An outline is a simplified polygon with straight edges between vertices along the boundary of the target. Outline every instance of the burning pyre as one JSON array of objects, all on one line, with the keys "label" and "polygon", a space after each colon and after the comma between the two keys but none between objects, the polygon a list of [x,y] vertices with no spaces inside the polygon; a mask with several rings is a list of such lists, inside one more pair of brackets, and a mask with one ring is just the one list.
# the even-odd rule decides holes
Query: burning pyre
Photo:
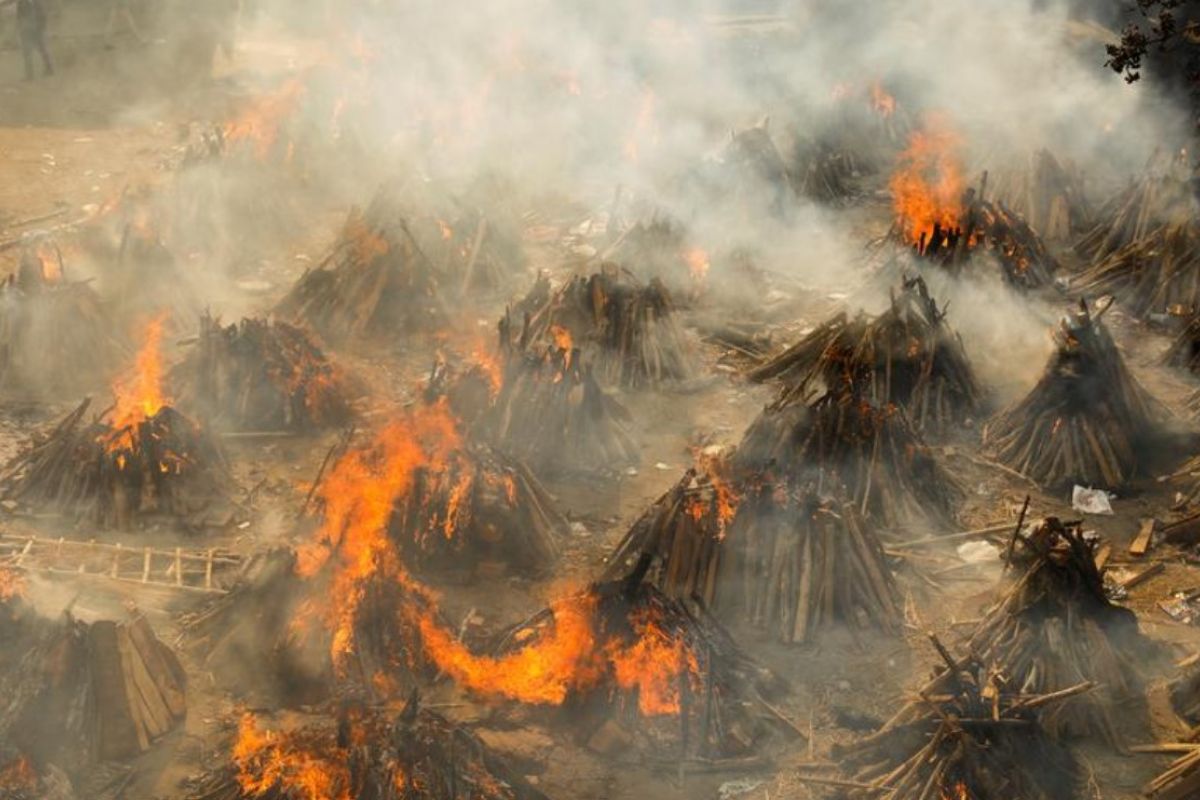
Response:
[{"label": "burning pyre", "polygon": [[443,629],[421,619],[421,635],[425,653],[441,671],[478,696],[560,708],[573,730],[593,748],[610,751],[644,740],[650,749],[676,761],[751,755],[769,742],[792,737],[799,733],[764,699],[785,689],[779,678],[749,659],[714,620],[642,582],[646,564],[640,564],[626,578],[592,585],[580,593],[560,598],[538,614],[504,633],[491,654],[477,655]]},{"label": "burning pyre", "polygon": [[748,374],[752,381],[777,380],[783,384],[785,396],[803,397],[817,386],[838,387],[848,381],[865,387],[874,403],[903,405],[913,423],[920,429],[940,432],[955,428],[978,411],[981,392],[960,337],[945,324],[945,315],[931,296],[922,277],[904,279],[899,295],[893,292],[891,305],[884,313],[872,319],[862,314],[851,320],[844,312],[819,326],[795,344]]},{"label": "burning pyre", "polygon": [[898,247],[907,248],[918,264],[933,263],[954,271],[960,270],[971,260],[990,257],[996,261],[1006,282],[1016,287],[1028,289],[1049,285],[1058,266],[1045,247],[1040,236],[1026,221],[1002,203],[987,197],[987,175],[985,171],[978,189],[966,187],[957,154],[958,136],[938,123],[913,133],[909,147],[901,156],[890,183],[896,220],[890,231],[877,245],[889,253]]},{"label": "burning pyre", "polygon": [[227,763],[191,781],[188,800],[327,800],[356,798],[442,800],[546,800],[544,795],[511,769],[475,735],[434,712],[419,707],[415,692],[406,706],[376,708],[347,703],[337,710],[335,725],[321,720],[293,730],[267,729],[253,713],[244,712]]},{"label": "burning pyre", "polygon": [[181,406],[196,410],[204,419],[221,428],[242,431],[309,431],[346,424],[351,415],[346,378],[328,359],[310,335],[298,327],[280,321],[251,318],[226,326],[207,314],[201,318],[199,336],[187,357],[170,372]]},{"label": "burning pyre", "polygon": [[163,518],[193,532],[230,523],[235,512],[231,505],[232,481],[218,443],[192,421],[173,408],[161,385],[163,367],[159,350],[163,321],[159,317],[146,329],[146,341],[130,374],[115,384],[116,403],[91,421],[84,419],[92,402],[88,398],[53,428],[34,436],[29,447],[15,457],[0,474],[0,495],[22,506],[57,513],[112,529],[128,529],[136,524]]},{"label": "burning pyre", "polygon": [[1133,376],[1100,318],[1110,304],[1100,304],[1094,312],[1081,300],[1078,311],[1062,321],[1055,335],[1057,348],[1039,382],[1023,400],[993,418],[984,429],[984,448],[1000,463],[1047,487],[1056,488],[1072,484],[1116,488],[1126,485],[1137,470],[1141,454],[1153,438],[1155,423],[1161,412],[1157,404]]},{"label": "burning pyre", "polygon": [[[644,285],[626,275],[614,264],[605,263],[600,272],[587,277],[577,277],[551,294],[542,304],[530,309],[534,302],[522,303],[529,311],[528,331],[521,336],[528,342],[554,342],[559,330],[565,331],[581,350],[583,359],[592,364],[602,385],[644,389],[690,380],[697,375],[699,367],[694,349],[677,321],[672,297],[660,280],[655,279]],[[534,287],[540,297],[542,290]]]},{"label": "burning pyre", "polygon": [[814,485],[818,494],[843,495],[878,525],[894,528],[936,520],[951,521],[964,491],[954,477],[937,461],[901,406],[876,404],[854,384],[842,384],[810,402],[785,392],[762,412],[749,427],[734,455],[737,468],[750,474],[768,467],[784,481],[796,486]]},{"label": "burning pyre", "polygon": [[767,630],[784,642],[813,642],[822,630],[841,625],[897,632],[900,618],[896,588],[877,535],[854,506],[819,497],[809,486],[799,489],[775,482],[766,472],[741,481],[736,494],[717,464],[709,464],[701,474],[692,469],[633,525],[610,560],[611,575],[648,556],[653,560],[646,578],[668,595],[682,600],[697,598],[726,622],[746,623]]},{"label": "burning pyre", "polygon": [[1117,720],[1125,721],[1144,704],[1137,660],[1146,654],[1148,642],[1139,635],[1135,613],[1113,604],[1105,594],[1104,581],[1095,561],[1096,546],[1083,535],[1081,522],[1046,518],[1018,537],[1011,560],[1019,571],[1017,579],[985,617],[970,639],[970,650],[1006,688],[1024,695],[1056,693],[1083,682],[1099,684],[1096,690],[1043,714],[1043,726],[1056,737],[1098,735],[1117,745],[1121,740]]},{"label": "burning pyre", "polygon": [[22,254],[17,271],[0,284],[0,386],[11,392],[31,395],[74,393],[103,380],[126,354],[126,345],[112,334],[114,324],[101,299],[86,282],[74,282],[69,279],[61,250],[47,240],[28,247]]},{"label": "burning pyre", "polygon": [[847,777],[846,781],[811,778],[812,783],[840,785],[839,796],[853,800],[884,797],[894,800],[1052,800],[1075,796],[1082,772],[1072,752],[1049,736],[1039,723],[1039,713],[1091,688],[1091,684],[1082,684],[1060,693],[1046,695],[1030,693],[1008,684],[975,657],[956,660],[934,639],[943,660],[934,678],[917,692],[918,699],[911,701],[877,732],[849,745],[834,745],[833,756]]},{"label": "burning pyre", "polygon": [[305,272],[279,306],[282,316],[303,321],[332,341],[441,329],[446,317],[438,285],[436,265],[420,246],[409,225],[397,189],[386,187],[377,194],[366,211],[352,210],[334,247],[319,267]]}]

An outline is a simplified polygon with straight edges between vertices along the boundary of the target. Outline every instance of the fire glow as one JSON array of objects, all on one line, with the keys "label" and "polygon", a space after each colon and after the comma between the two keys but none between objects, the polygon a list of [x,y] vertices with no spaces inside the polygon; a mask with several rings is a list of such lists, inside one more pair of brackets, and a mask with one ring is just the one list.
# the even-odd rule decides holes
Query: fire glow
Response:
[{"label": "fire glow", "polygon": [[260,728],[252,714],[244,713],[239,723],[238,737],[233,748],[233,759],[238,771],[237,776],[238,785],[248,797],[262,796],[277,787],[289,790],[289,796],[304,800],[351,800],[348,753],[336,747],[329,754],[315,754],[299,743],[293,741],[285,734]]},{"label": "fire glow", "polygon": [[108,442],[109,452],[132,446],[134,434],[139,424],[153,417],[170,402],[163,389],[163,366],[161,348],[165,315],[160,315],[148,323],[143,332],[143,346],[136,356],[134,366],[129,374],[114,384],[115,403],[110,416],[112,429],[117,433]]},{"label": "fire glow", "polygon": [[906,150],[899,156],[896,169],[889,182],[897,225],[908,243],[919,244],[933,235],[935,227],[945,232],[958,227],[965,185],[958,153],[962,139],[942,120],[930,117],[924,129],[912,132]]},{"label": "fire glow", "polygon": [[306,91],[304,83],[299,79],[292,79],[283,84],[279,90],[258,99],[247,107],[237,118],[225,125],[223,133],[227,142],[250,142],[256,157],[264,161],[270,154],[279,138],[280,132],[285,122],[297,109]]}]

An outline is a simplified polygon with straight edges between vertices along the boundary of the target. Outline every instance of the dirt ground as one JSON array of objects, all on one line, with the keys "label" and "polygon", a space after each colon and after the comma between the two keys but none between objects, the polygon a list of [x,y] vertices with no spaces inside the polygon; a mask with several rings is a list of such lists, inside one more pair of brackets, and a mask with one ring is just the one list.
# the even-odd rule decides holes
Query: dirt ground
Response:
[{"label": "dirt ground", "polygon": [[[790,681],[794,690],[779,708],[811,738],[778,757],[770,770],[751,774],[684,774],[633,757],[624,762],[596,756],[533,713],[482,704],[443,680],[428,699],[446,706],[448,715],[474,724],[489,742],[538,765],[533,778],[550,797],[576,800],[741,797],[751,799],[824,797],[794,778],[800,768],[826,761],[830,746],[854,735],[837,723],[847,711],[882,720],[936,662],[926,636],[931,631],[955,646],[993,598],[1000,564],[965,568],[952,548],[930,549],[900,568],[908,615],[903,637],[828,638],[811,648],[786,647],[748,630],[736,631],[743,644]],[[22,83],[16,52],[0,50],[0,273],[15,267],[22,233],[80,222],[132,186],[169,186],[170,168],[192,122],[225,118],[245,91],[298,70],[321,49],[311,42],[253,37],[242,42],[233,62],[219,62],[216,81],[201,87],[159,94],[107,78],[102,68],[124,54],[108,54],[89,62],[82,55],[52,78]],[[485,630],[497,630],[532,613],[564,586],[586,583],[633,520],[691,464],[690,446],[699,441],[733,444],[772,394],[722,367],[722,351],[707,346],[701,351],[715,380],[690,393],[626,395],[642,445],[642,461],[635,473],[616,476],[602,485],[561,482],[549,485],[572,520],[580,521],[553,582],[503,577],[446,589],[446,612],[456,620],[474,608]],[[231,439],[226,444],[241,484],[262,486],[252,525],[208,545],[244,554],[294,539],[290,521],[335,434],[305,439]],[[1112,570],[1136,571],[1152,561],[1166,561],[1165,571],[1131,591],[1127,604],[1138,612],[1143,631],[1168,649],[1167,662],[1200,650],[1200,629],[1171,621],[1155,603],[1173,591],[1200,586],[1200,573],[1183,555],[1156,549],[1143,560],[1124,555],[1143,517],[1161,515],[1175,489],[1150,477],[1116,503],[1114,517],[1088,517],[1088,526],[1113,544]],[[191,662],[188,724],[141,759],[127,798],[179,798],[179,781],[196,771],[201,760],[225,744],[236,704],[202,664]],[[938,448],[972,493],[959,521],[963,530],[1014,520],[1026,493],[1032,494],[1031,515],[1073,516],[1065,497],[1047,495],[973,459],[978,431],[964,431],[960,440]],[[409,403],[442,340],[417,338],[382,346],[351,348],[336,355],[372,389],[359,410],[367,427]],[[227,307],[240,313],[267,312],[307,266],[320,261],[346,208],[333,202],[315,213],[313,223],[239,276]],[[1191,382],[1157,364],[1169,338],[1140,326],[1116,310],[1108,318],[1135,374],[1182,419]],[[1137,797],[1139,787],[1167,763],[1161,757],[1119,754],[1092,746],[1081,753],[1098,786],[1093,797],[1114,800]],[[175,596],[70,587],[77,613],[102,615],[133,601],[149,613],[167,642],[176,640],[175,615],[188,605]],[[8,405],[0,409],[0,456],[11,456],[31,431],[76,402],[63,397],[61,403]],[[821,294],[796,296],[778,342],[817,322],[838,303]],[[488,335],[509,297],[496,297],[458,314],[461,337]],[[565,273],[556,239],[530,235],[530,278],[542,267]],[[52,520],[0,519],[5,532],[35,531],[42,536],[89,534]],[[1183,445],[1163,456],[1152,475],[1168,471],[1189,448],[1192,432],[1179,422]],[[149,537],[159,546],[188,545],[187,537],[159,531]],[[540,223],[562,233],[575,219],[558,219],[546,208]],[[135,547],[149,540],[130,535],[123,542]],[[1169,676],[1169,666],[1159,665],[1156,678]],[[46,588],[57,599],[61,586]]]}]

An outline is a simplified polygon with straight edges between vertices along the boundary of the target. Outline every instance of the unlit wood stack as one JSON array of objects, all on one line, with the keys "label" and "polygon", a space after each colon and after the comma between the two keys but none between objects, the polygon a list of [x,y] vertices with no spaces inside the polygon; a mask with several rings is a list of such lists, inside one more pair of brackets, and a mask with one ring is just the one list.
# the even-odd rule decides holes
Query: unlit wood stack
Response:
[{"label": "unlit wood stack", "polygon": [[1195,375],[1200,375],[1200,312],[1191,316],[1183,329],[1177,334],[1163,359],[1165,364],[1185,370]]},{"label": "unlit wood stack", "polygon": [[54,427],[34,434],[29,445],[0,471],[0,496],[24,508],[53,513],[112,529],[126,529],[165,518],[193,533],[226,525],[234,519],[233,482],[218,443],[195,423],[168,406],[129,428],[117,430],[102,416],[87,420],[90,399],[83,402]]},{"label": "unlit wood stack", "polygon": [[992,419],[984,429],[984,450],[1000,463],[1049,488],[1061,488],[1073,483],[1094,487],[1117,488],[1125,486],[1136,473],[1144,450],[1152,438],[1160,408],[1127,368],[1122,356],[1100,318],[1107,305],[1093,313],[1082,300],[1079,309],[1068,319],[1064,319],[1056,333],[1056,350],[1038,383],[1024,399]]},{"label": "unlit wood stack", "polygon": [[1150,781],[1143,789],[1143,794],[1152,800],[1192,800],[1200,795],[1200,743],[1188,752],[1177,759],[1163,772]]},{"label": "unlit wood stack", "polygon": [[1037,694],[1006,683],[975,658],[955,659],[934,639],[943,660],[934,678],[918,690],[915,697],[877,732],[849,745],[834,744],[832,755],[840,766],[845,779],[804,778],[800,780],[838,787],[837,796],[854,800],[1059,800],[1075,796],[1083,773],[1071,751],[1048,736],[1039,723],[1039,714],[1093,687],[1085,682],[1056,694]]},{"label": "unlit wood stack", "polygon": [[308,431],[347,424],[350,414],[346,380],[307,332],[285,322],[248,317],[227,327],[207,314],[201,317],[199,335],[186,359],[172,370],[171,377],[181,406],[197,410],[205,420],[223,429],[246,431]]},{"label": "unlit wood stack", "polygon": [[1047,518],[1019,537],[1011,558],[1017,570],[1016,582],[1006,588],[970,638],[969,651],[990,669],[1009,691],[1030,694],[1055,693],[1085,681],[1098,684],[1097,690],[1061,705],[1043,715],[1043,724],[1054,736],[1101,736],[1115,745],[1123,740],[1119,729],[1145,712],[1138,662],[1146,657],[1150,644],[1140,636],[1134,612],[1109,602],[1095,559],[1096,544],[1083,536],[1081,523]]},{"label": "unlit wood stack", "polygon": [[905,406],[914,425],[923,430],[943,431],[957,428],[979,409],[981,391],[960,338],[945,322],[945,315],[930,294],[922,277],[906,278],[885,312],[874,318],[861,314],[851,320],[844,312],[819,326],[794,345],[749,373],[752,381],[780,381],[785,397],[800,398],[814,389],[838,387],[848,380],[864,388],[875,403]]},{"label": "unlit wood stack", "polygon": [[1161,225],[1093,263],[1072,280],[1072,290],[1091,295],[1112,294],[1131,315],[1144,319],[1153,314],[1189,315],[1200,312],[1200,258],[1197,254],[1200,243],[1200,229],[1190,220]]},{"label": "unlit wood stack", "polygon": [[[329,720],[315,721],[296,729],[269,729],[249,712],[241,718],[237,738],[220,764],[189,782],[188,800],[314,800],[320,798],[372,798],[378,800],[468,800],[544,800],[548,799],[468,729],[422,707],[415,692],[406,706],[392,711],[344,702]],[[314,775],[320,776],[324,790],[319,795],[312,793]]]},{"label": "unlit wood stack", "polygon": [[1024,163],[1012,169],[997,172],[993,191],[997,200],[1025,220],[1045,241],[1068,242],[1084,230],[1090,220],[1090,210],[1083,191],[1083,182],[1079,173],[1072,164],[1060,162],[1049,150],[1041,149],[1025,157]]},{"label": "unlit wood stack", "polygon": [[277,309],[286,318],[304,321],[325,337],[335,341],[374,336],[384,336],[441,328],[447,315],[438,290],[438,268],[415,239],[395,191],[385,188],[379,192],[365,212],[355,210],[351,212],[333,249],[318,267],[304,273]]},{"label": "unlit wood stack", "polygon": [[568,332],[586,360],[592,364],[602,384],[633,389],[649,389],[694,378],[699,370],[697,355],[677,320],[671,295],[659,280],[643,284],[622,273],[616,265],[610,263],[588,278],[577,277],[553,293],[543,305],[529,313],[527,342],[553,342],[552,329],[560,328]]}]

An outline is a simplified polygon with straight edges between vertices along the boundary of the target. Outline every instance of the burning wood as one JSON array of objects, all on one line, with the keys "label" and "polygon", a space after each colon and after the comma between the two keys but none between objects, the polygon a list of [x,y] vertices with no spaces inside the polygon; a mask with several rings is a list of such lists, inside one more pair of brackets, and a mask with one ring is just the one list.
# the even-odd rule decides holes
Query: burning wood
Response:
[{"label": "burning wood", "polygon": [[1200,260],[1197,256],[1197,249],[1200,245],[1200,230],[1190,220],[1164,224],[1094,262],[1072,281],[1072,290],[1087,294],[1113,294],[1121,303],[1123,308],[1136,317],[1144,319],[1152,315],[1170,314],[1174,316],[1186,316],[1200,311]]},{"label": "burning wood", "polygon": [[383,336],[442,327],[446,315],[439,292],[436,266],[426,254],[411,231],[395,191],[385,188],[379,192],[365,212],[352,210],[333,249],[316,269],[306,271],[279,306],[279,310],[285,317],[306,322],[328,339],[336,341],[367,336]]},{"label": "burning wood", "polygon": [[775,482],[768,473],[743,482],[736,496],[716,465],[710,463],[702,474],[692,470],[639,519],[618,546],[607,571],[610,577],[645,557],[654,557],[647,579],[669,596],[684,600],[696,598],[726,622],[743,622],[766,629],[785,642],[809,642],[831,626],[873,627],[892,632],[899,630],[900,616],[894,581],[876,534],[853,506],[818,497],[810,488],[795,489]]},{"label": "burning wood", "polygon": [[1122,250],[1145,240],[1155,231],[1175,227],[1195,217],[1195,206],[1190,185],[1190,168],[1185,152],[1175,157],[1154,156],[1144,172],[1123,191],[1116,195],[1098,211],[1096,225],[1075,244],[1076,252],[1090,264],[1097,264]]},{"label": "burning wood", "polygon": [[521,230],[518,220],[508,218],[498,204],[489,214],[478,208],[467,207],[450,220],[436,219],[440,250],[444,263],[443,271],[449,284],[464,293],[481,290],[495,290],[507,286],[513,277],[523,272],[526,260],[521,243]]},{"label": "burning wood", "polygon": [[1078,311],[1062,321],[1056,335],[1057,348],[1039,382],[1023,400],[991,420],[984,428],[984,445],[993,458],[1043,486],[1055,488],[1075,484],[1113,488],[1125,486],[1138,469],[1139,455],[1151,440],[1161,409],[1127,369],[1119,351],[1100,318],[1111,303],[1099,305],[1094,314],[1082,300]]},{"label": "burning wood", "polygon": [[818,384],[831,389],[849,381],[868,388],[869,397],[877,404],[894,404],[904,407],[914,424],[921,429],[939,432],[954,429],[979,410],[980,390],[960,338],[945,323],[945,314],[930,295],[922,277],[905,279],[899,294],[893,293],[890,309],[873,319],[861,314],[851,321],[844,312],[823,324],[788,349],[749,373],[751,381],[777,380],[783,384],[784,397],[804,397]]},{"label": "burning wood", "polygon": [[161,386],[162,367],[159,346],[163,325],[161,317],[147,328],[146,342],[132,374],[116,385],[116,404],[90,421],[84,420],[91,400],[85,400],[52,429],[34,436],[28,448],[10,461],[0,475],[0,497],[34,509],[64,514],[77,520],[87,520],[106,528],[125,529],[163,517],[194,532],[230,523],[234,514],[231,504],[232,481],[218,443],[192,421],[173,409]]},{"label": "burning wood", "polygon": [[994,181],[994,194],[998,202],[1026,221],[1044,240],[1056,242],[1070,242],[1087,227],[1092,213],[1084,195],[1082,177],[1072,164],[1059,162],[1049,150],[1043,149],[1029,155],[1024,165],[1014,169],[998,172]]},{"label": "burning wood", "polygon": [[889,251],[899,246],[908,248],[914,257],[959,272],[969,261],[988,256],[999,264],[1004,279],[1013,286],[1028,289],[1049,285],[1058,266],[1033,228],[1021,217],[1001,203],[987,198],[988,174],[984,173],[978,189],[966,188],[957,154],[959,140],[955,133],[937,123],[912,135],[909,147],[901,156],[890,183],[896,220],[888,234],[874,245]]},{"label": "burning wood", "polygon": [[1146,652],[1147,642],[1140,637],[1135,614],[1110,602],[1105,592],[1103,579],[1095,563],[1096,544],[1084,537],[1081,522],[1066,522],[1049,517],[1015,540],[1018,546],[1010,556],[1020,575],[990,610],[970,639],[969,649],[1007,689],[1023,694],[1056,693],[1085,681],[1100,685],[1097,690],[1044,714],[1043,724],[1053,736],[1101,735],[1115,745],[1121,742],[1116,722],[1145,710],[1137,659]]},{"label": "burning wood", "polygon": [[100,298],[86,282],[70,281],[60,249],[45,240],[24,250],[17,272],[5,279],[0,287],[0,386],[12,391],[37,395],[71,393],[84,389],[105,378],[126,354],[126,345],[112,334],[114,324]]},{"label": "burning wood", "polygon": [[200,320],[200,331],[193,350],[170,374],[182,406],[198,410],[203,417],[219,427],[234,430],[263,431],[289,430],[306,431],[344,425],[351,415],[345,378],[328,360],[311,336],[301,329],[284,322],[248,318],[226,327],[206,313]]},{"label": "burning wood", "polygon": [[404,708],[378,709],[348,704],[337,711],[336,725],[313,723],[295,730],[268,729],[249,711],[242,716],[228,763],[191,781],[188,800],[323,800],[327,798],[414,798],[428,800],[547,800],[544,795],[511,769],[474,734],[427,709],[419,708],[416,693]]},{"label": "burning wood", "polygon": [[911,701],[877,732],[849,745],[834,745],[833,756],[839,763],[847,780],[812,778],[811,782],[840,786],[839,796],[856,800],[885,797],[895,800],[980,800],[988,797],[1009,800],[1054,800],[1075,796],[1082,770],[1070,750],[1048,736],[1039,723],[1039,713],[1093,687],[1087,682],[1053,694],[1035,694],[1006,683],[977,658],[954,659],[934,640],[946,664],[939,666],[936,676],[917,692],[919,699]]},{"label": "burning wood", "polygon": [[765,409],[749,427],[735,453],[736,468],[752,473],[769,467],[793,486],[816,485],[818,494],[841,492],[876,524],[895,528],[936,520],[951,521],[963,491],[957,481],[938,463],[900,406],[875,404],[853,386],[839,386],[809,404],[804,399],[786,393]]},{"label": "burning wood", "polygon": [[[605,385],[644,389],[695,378],[699,369],[693,347],[679,326],[670,294],[657,278],[644,286],[621,272],[616,265],[607,262],[600,272],[587,278],[577,277],[552,294],[548,301],[531,312],[521,335],[522,342],[554,342],[560,331],[566,332],[581,350],[583,359],[594,365],[600,380]],[[500,333],[514,334],[511,324],[504,324]]]},{"label": "burning wood", "polygon": [[763,699],[782,690],[781,680],[748,658],[716,621],[642,582],[648,559],[623,580],[594,584],[581,593],[559,599],[538,614],[501,635],[492,655],[477,655],[442,628],[425,618],[419,620],[424,652],[436,666],[469,691],[485,697],[502,698],[534,705],[560,707],[572,729],[595,748],[609,750],[615,745],[629,746],[637,736],[647,741],[650,750],[677,760],[739,757],[754,753],[773,740],[792,738],[799,733]]}]

